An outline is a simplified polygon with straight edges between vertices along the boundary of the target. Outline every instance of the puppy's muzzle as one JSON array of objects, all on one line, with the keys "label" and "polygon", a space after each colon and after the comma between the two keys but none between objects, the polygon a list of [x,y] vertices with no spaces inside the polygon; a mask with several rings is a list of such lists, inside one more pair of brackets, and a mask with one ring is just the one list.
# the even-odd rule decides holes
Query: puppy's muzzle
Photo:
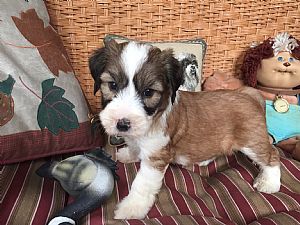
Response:
[{"label": "puppy's muzzle", "polygon": [[126,118],[122,118],[124,119],[119,119],[116,126],[119,131],[124,132],[128,131],[129,130],[131,126],[130,124],[130,120]]}]

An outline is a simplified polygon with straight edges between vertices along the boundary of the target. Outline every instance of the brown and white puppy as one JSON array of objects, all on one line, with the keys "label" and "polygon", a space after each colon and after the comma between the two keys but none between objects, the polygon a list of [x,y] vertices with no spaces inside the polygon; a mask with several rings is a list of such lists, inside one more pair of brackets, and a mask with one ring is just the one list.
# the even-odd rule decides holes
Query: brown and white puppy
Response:
[{"label": "brown and white puppy", "polygon": [[155,202],[155,197],[161,187],[165,171],[170,163],[178,163],[186,166],[193,163],[205,165],[217,156],[224,154],[231,154],[235,151],[241,151],[259,165],[261,170],[252,185],[259,191],[270,193],[280,191],[280,164],[278,152],[274,150],[269,143],[265,121],[263,104],[256,100],[261,98],[256,90],[248,88],[239,91],[191,92],[181,92],[177,91],[183,80],[183,74],[178,61],[174,58],[171,50],[162,51],[150,45],[132,42],[119,44],[111,40],[105,47],[95,51],[90,60],[90,69],[95,82],[95,92],[101,88],[103,108],[100,114],[101,121],[108,135],[120,135],[124,137],[128,146],[120,150],[117,154],[118,159],[123,162],[141,161],[140,169],[133,182],[129,195],[119,203],[115,212],[115,219],[144,218]]}]

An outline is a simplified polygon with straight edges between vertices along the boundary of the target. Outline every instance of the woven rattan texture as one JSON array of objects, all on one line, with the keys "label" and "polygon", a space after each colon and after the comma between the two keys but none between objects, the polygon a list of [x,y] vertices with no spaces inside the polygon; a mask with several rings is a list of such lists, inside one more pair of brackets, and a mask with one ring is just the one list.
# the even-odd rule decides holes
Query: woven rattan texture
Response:
[{"label": "woven rattan texture", "polygon": [[261,41],[283,31],[287,31],[298,38],[300,37],[300,0],[267,0],[263,1],[255,0],[238,0],[234,1],[210,0],[168,1],[152,0],[116,0],[112,1],[106,0],[46,0],[52,23],[57,29],[62,38],[70,57],[79,80],[93,109],[99,110],[100,105],[99,98],[93,96],[93,83],[87,65],[88,57],[92,51],[102,45],[102,38],[107,34],[117,34],[141,40],[172,40],[202,38],[207,42],[208,48],[204,66],[204,77],[211,75],[214,70],[219,70],[237,75],[244,50],[253,42]]}]

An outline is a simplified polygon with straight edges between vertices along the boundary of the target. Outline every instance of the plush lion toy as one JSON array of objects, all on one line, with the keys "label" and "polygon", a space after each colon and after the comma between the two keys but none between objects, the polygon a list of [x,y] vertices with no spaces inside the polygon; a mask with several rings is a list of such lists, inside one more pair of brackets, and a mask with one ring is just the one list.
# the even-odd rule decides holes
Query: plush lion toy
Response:
[{"label": "plush lion toy", "polygon": [[266,100],[266,112],[267,128],[273,143],[284,150],[289,151],[295,159],[300,160],[300,78],[300,42],[292,36],[285,32],[277,35],[274,39],[270,38],[260,44],[250,48],[246,53],[244,59],[241,69],[243,79],[246,85],[259,89]]}]

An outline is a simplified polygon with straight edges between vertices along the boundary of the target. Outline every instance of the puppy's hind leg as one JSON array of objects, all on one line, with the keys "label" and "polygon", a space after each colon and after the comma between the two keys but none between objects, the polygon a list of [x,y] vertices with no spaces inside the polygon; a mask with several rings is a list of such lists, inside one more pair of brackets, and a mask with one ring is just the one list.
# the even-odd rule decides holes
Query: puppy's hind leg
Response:
[{"label": "puppy's hind leg", "polygon": [[279,191],[281,183],[280,182],[281,177],[280,164],[280,160],[278,151],[270,145],[266,144],[264,147],[260,146],[259,150],[252,148],[242,148],[241,151],[256,163],[260,166],[260,172],[253,182],[253,187],[257,189],[258,191],[266,193],[274,193]]}]

